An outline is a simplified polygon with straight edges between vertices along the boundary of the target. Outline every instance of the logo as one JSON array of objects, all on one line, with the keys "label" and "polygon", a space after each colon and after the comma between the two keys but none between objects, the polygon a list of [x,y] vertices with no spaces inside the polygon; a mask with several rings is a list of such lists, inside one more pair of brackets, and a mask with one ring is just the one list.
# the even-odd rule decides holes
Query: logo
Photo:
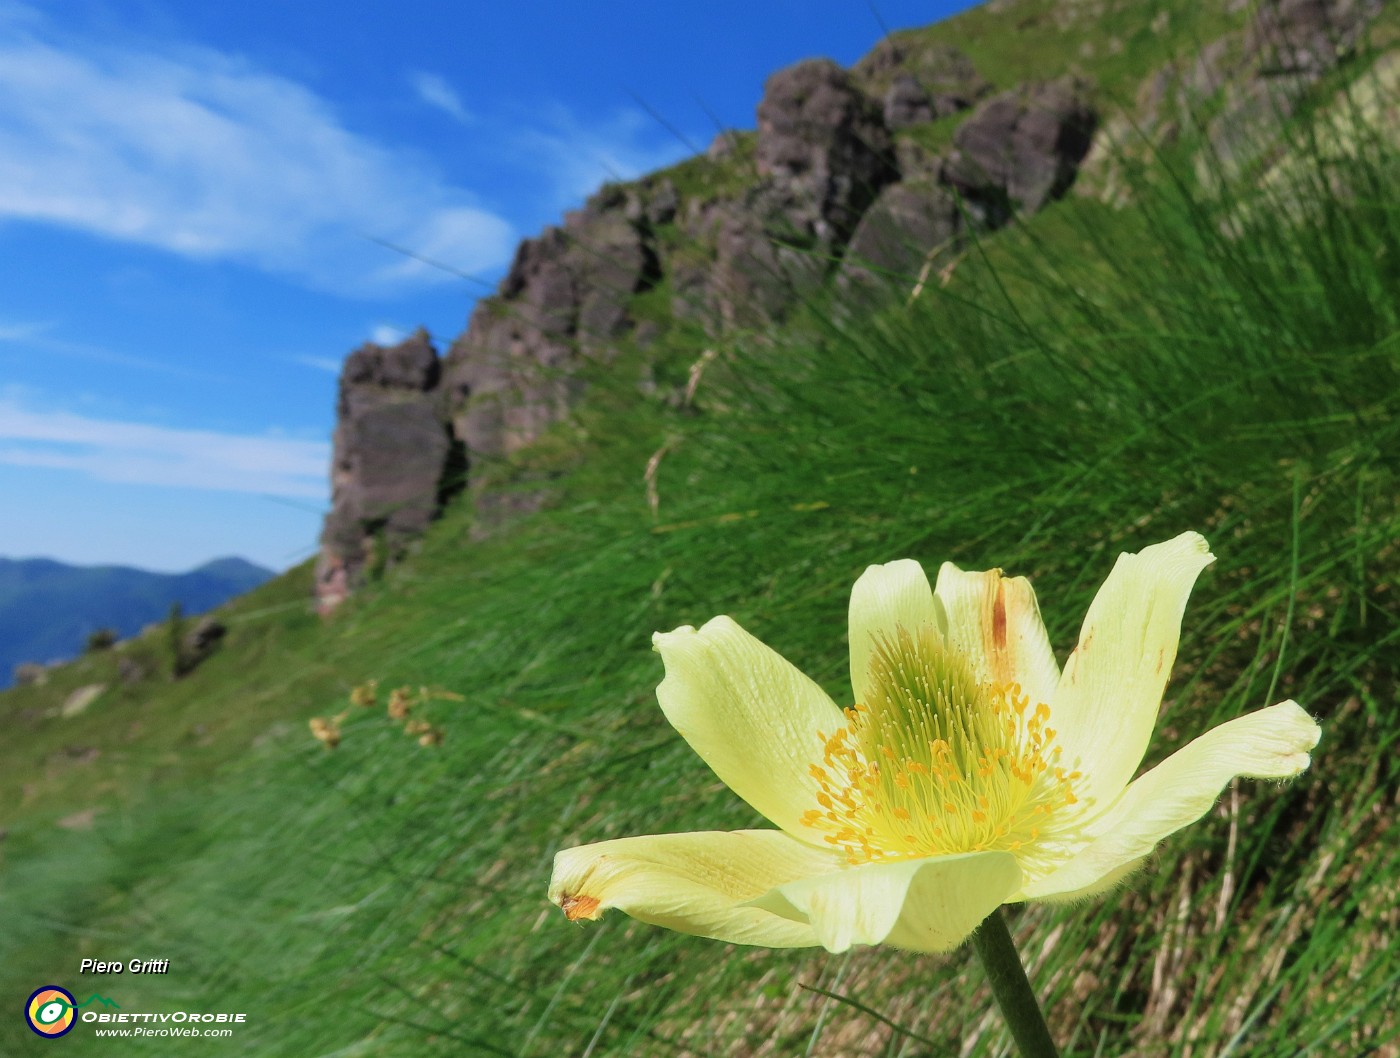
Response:
[{"label": "logo", "polygon": [[73,995],[65,989],[53,985],[41,987],[32,993],[26,1005],[26,1019],[31,1030],[42,1037],[53,1038],[65,1035],[73,1028],[76,1018],[75,1012],[76,1002]]}]

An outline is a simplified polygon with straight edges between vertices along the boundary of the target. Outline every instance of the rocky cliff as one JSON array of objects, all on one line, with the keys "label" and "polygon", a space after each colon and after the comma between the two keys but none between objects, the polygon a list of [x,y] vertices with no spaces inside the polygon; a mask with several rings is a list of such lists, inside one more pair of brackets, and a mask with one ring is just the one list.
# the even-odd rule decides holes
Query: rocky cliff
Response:
[{"label": "rocky cliff", "polygon": [[375,568],[395,562],[426,527],[464,480],[462,444],[452,431],[443,410],[440,387],[442,364],[426,332],[421,330],[400,344],[387,348],[367,343],[348,356],[341,374],[331,472],[333,506],[324,523],[316,576],[318,601],[324,612],[334,608]]},{"label": "rocky cliff", "polygon": [[673,317],[697,320],[712,334],[779,323],[806,291],[835,278],[839,289],[894,282],[906,288],[955,259],[968,239],[1038,211],[1070,190],[1088,159],[1087,190],[1112,198],[1129,128],[1167,138],[1200,100],[1219,96],[1211,137],[1220,156],[1245,156],[1244,140],[1265,110],[1285,117],[1304,90],[1354,50],[1381,0],[1279,0],[1260,6],[1241,28],[1200,50],[1190,70],[1175,62],[1145,79],[1134,109],[1101,126],[1095,85],[1070,63],[1056,78],[1015,84],[997,91],[962,51],[911,32],[888,38],[849,70],[819,58],[778,71],[767,81],[753,133],[723,133],[706,154],[631,183],[605,186],[560,225],[522,242],[496,292],[477,303],[466,328],[441,358],[422,331],[395,347],[363,346],[348,357],[341,380],[332,472],[334,498],[322,537],[316,589],[323,611],[333,608],[373,571],[396,562],[452,495],[468,482],[482,525],[533,505],[529,495],[506,498],[479,485],[567,415],[581,396],[580,367],[610,363],[622,343],[649,340],[634,312],[637,297],[665,284]]}]

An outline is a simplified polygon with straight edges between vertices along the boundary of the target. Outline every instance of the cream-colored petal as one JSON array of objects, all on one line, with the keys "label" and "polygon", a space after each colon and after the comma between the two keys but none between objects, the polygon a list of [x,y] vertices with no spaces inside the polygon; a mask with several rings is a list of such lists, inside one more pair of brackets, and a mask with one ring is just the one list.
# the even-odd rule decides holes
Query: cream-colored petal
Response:
[{"label": "cream-colored petal", "polygon": [[1277,780],[1296,776],[1310,765],[1309,753],[1320,737],[1320,727],[1296,702],[1287,701],[1220,725],[1196,739],[1132,783],[1110,808],[1086,827],[1091,841],[1070,860],[1042,878],[1029,880],[1019,897],[1026,899],[1056,898],[1070,900],[1092,895],[1118,880],[1167,836],[1199,819],[1211,808],[1226,785],[1237,776]]},{"label": "cream-colored petal", "polygon": [[797,838],[815,841],[814,832],[800,824],[803,813],[816,807],[817,784],[809,769],[822,755],[823,743],[818,731],[829,736],[846,721],[844,715],[818,685],[728,617],[720,615],[697,630],[688,626],[652,637],[664,663],[666,674],[656,693],[666,718],[727,786],[773,823]]},{"label": "cream-colored petal", "polygon": [[1087,813],[1101,811],[1122,791],[1138,767],[1147,748],[1176,655],[1183,612],[1198,574],[1215,559],[1201,535],[1189,532],[1134,554],[1121,554],[1088,610],[1077,647],[1068,659],[1052,700],[1049,725],[1057,731],[1063,767],[1084,772],[1075,789]]},{"label": "cream-colored petal", "polygon": [[1006,578],[999,569],[982,572],[963,571],[948,561],[939,570],[935,592],[947,616],[947,631],[953,646],[970,660],[977,678],[998,683],[1018,683],[1032,703],[1049,703],[1059,680],[1059,671],[1030,581],[1023,577]]},{"label": "cream-colored petal", "polygon": [[893,642],[898,629],[903,628],[917,639],[916,630],[923,625],[933,625],[943,632],[946,621],[923,568],[917,561],[907,559],[868,567],[853,586],[849,608],[849,636],[851,679],[855,703],[866,702],[868,693],[870,660],[879,641]]},{"label": "cream-colored petal", "polygon": [[[1045,896],[1035,898],[1048,903],[1075,903],[1089,900],[1105,894],[1116,888],[1125,881],[1146,862],[1149,857],[1145,856],[1122,863],[1089,885],[1069,892],[1049,894]],[[1019,893],[1012,902],[1021,902],[1030,898]]]},{"label": "cream-colored petal", "polygon": [[1014,856],[1005,852],[982,852],[849,867],[828,875],[800,879],[777,887],[754,902],[756,906],[797,921],[809,923],[819,942],[831,952],[843,952],[856,945],[889,944],[912,951],[939,952],[954,948],[1019,887],[1022,874]]},{"label": "cream-colored petal", "polygon": [[777,886],[806,876],[831,872],[839,863],[837,855],[807,846],[776,830],[685,833],[630,837],[562,850],[556,856],[548,897],[572,920],[597,919],[605,909],[615,908],[641,921],[689,934],[735,943],[775,947],[813,947],[819,942],[811,926],[752,906],[748,902]]}]

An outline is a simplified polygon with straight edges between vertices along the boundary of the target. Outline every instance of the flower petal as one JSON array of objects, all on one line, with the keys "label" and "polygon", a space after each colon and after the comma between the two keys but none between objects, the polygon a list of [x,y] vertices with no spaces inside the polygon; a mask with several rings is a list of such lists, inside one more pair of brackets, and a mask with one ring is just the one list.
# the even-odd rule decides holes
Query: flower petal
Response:
[{"label": "flower petal", "polygon": [[935,592],[947,615],[947,630],[953,646],[970,660],[978,679],[999,683],[1018,683],[1033,703],[1049,703],[1059,680],[1059,672],[1033,589],[1025,577],[1006,578],[999,569],[982,572],[967,572],[946,561],[940,569]]},{"label": "flower petal", "polygon": [[866,865],[783,884],[753,902],[757,906],[811,926],[819,942],[831,952],[843,952],[855,945],[891,944],[914,952],[942,952],[956,947],[1021,884],[1021,871],[1014,856],[1005,852],[982,852]]},{"label": "flower petal", "polygon": [[946,619],[921,565],[916,561],[907,559],[868,567],[853,586],[849,608],[849,635],[851,679],[855,703],[866,702],[868,693],[870,660],[880,639],[894,641],[896,629],[903,628],[912,634],[922,625],[933,624],[941,631],[946,627]]},{"label": "flower petal", "polygon": [[808,771],[822,754],[820,731],[829,736],[846,721],[844,715],[818,685],[728,617],[720,615],[697,630],[687,625],[670,633],[657,633],[652,640],[665,665],[666,676],[657,689],[657,699],[668,720],[727,786],[781,829],[803,840],[815,840],[814,833],[800,824],[803,813],[816,808],[817,781]]},{"label": "flower petal", "polygon": [[805,876],[829,872],[839,864],[837,856],[805,845],[778,831],[740,831],[667,834],[624,838],[561,850],[556,856],[548,897],[572,920],[598,918],[605,909],[616,908],[641,921],[689,934],[735,943],[780,947],[815,946],[818,942],[812,927],[749,905],[750,901],[774,887]]},{"label": "flower petal", "polygon": [[1019,899],[1075,899],[1093,894],[1118,880],[1167,836],[1199,819],[1211,808],[1225,786],[1236,776],[1282,779],[1298,775],[1310,765],[1309,752],[1320,738],[1320,728],[1296,702],[1286,701],[1220,725],[1196,739],[1132,783],[1101,817],[1089,824],[1092,840],[1065,865],[1024,887]]},{"label": "flower petal", "polygon": [[1050,721],[1063,752],[1061,765],[1085,773],[1076,789],[1088,812],[1102,810],[1122,791],[1138,767],[1147,748],[1176,654],[1184,608],[1198,574],[1215,559],[1201,535],[1189,532],[1134,554],[1121,554],[1088,610],[1077,646],[1068,659],[1052,700]]}]

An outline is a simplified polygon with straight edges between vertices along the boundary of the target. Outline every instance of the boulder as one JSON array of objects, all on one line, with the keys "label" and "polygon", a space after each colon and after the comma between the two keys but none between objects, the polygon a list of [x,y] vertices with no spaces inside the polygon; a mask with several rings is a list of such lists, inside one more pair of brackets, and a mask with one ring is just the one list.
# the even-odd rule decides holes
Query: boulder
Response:
[{"label": "boulder", "polygon": [[[446,406],[466,457],[479,471],[487,471],[532,442],[566,416],[582,391],[580,368],[585,360],[606,363],[635,322],[627,311],[632,296],[656,282],[660,271],[650,237],[652,217],[671,219],[678,205],[675,187],[665,180],[641,196],[616,187],[601,190],[584,208],[568,215],[563,226],[547,229],[537,238],[524,240],[495,296],[479,301],[464,332],[452,345],[443,368]],[[528,495],[510,507],[530,508],[536,500]]]},{"label": "boulder", "polygon": [[1264,73],[1301,74],[1314,79],[1333,67],[1356,48],[1366,28],[1381,10],[1382,0],[1265,0],[1258,8],[1246,31],[1245,54],[1260,63]]},{"label": "boulder", "polygon": [[882,274],[896,279],[907,287],[913,283],[927,265],[944,263],[956,255],[962,231],[962,216],[956,197],[948,188],[928,182],[904,181],[886,187],[863,218],[848,247],[845,260],[848,272],[863,277]]},{"label": "boulder", "polygon": [[828,59],[801,62],[770,76],[757,112],[758,125],[755,159],[758,172],[788,205],[786,220],[796,231],[805,232],[825,247],[843,246],[880,189],[896,178],[892,142],[879,109],[857,86],[845,71]]},{"label": "boulder", "polygon": [[34,662],[22,662],[13,667],[13,680],[16,686],[42,686],[48,681],[48,669],[45,665]]},{"label": "boulder", "polygon": [[[462,440],[469,463],[483,471],[538,438],[549,425],[566,415],[576,393],[572,371],[574,356],[571,334],[560,334],[539,326],[528,299],[509,299],[498,295],[478,302],[466,330],[449,351],[445,376],[454,434]],[[577,320],[577,306],[570,317]]]},{"label": "boulder", "polygon": [[852,76],[871,97],[883,99],[883,117],[887,128],[895,130],[941,118],[969,108],[991,91],[991,85],[980,75],[967,55],[955,47],[896,37],[887,37],[853,67]]},{"label": "boulder", "polygon": [[395,562],[438,514],[445,489],[444,469],[451,464],[452,438],[441,413],[437,393],[442,368],[426,331],[420,330],[400,344],[388,348],[370,342],[348,356],[342,372],[332,458],[332,508],[324,522],[316,577],[318,601],[323,612],[329,612],[363,581],[369,571]]},{"label": "boulder", "polygon": [[711,236],[716,254],[708,275],[707,306],[723,328],[758,326],[781,318],[803,290],[816,284],[828,266],[828,253],[812,241],[811,233],[798,225],[810,202],[772,186],[754,190],[738,202],[722,204],[711,215]]},{"label": "boulder", "polygon": [[936,182],[940,179],[944,157],[912,138],[903,138],[896,144],[896,158],[902,182]]},{"label": "boulder", "polygon": [[549,338],[566,339],[573,331],[577,316],[578,294],[573,272],[564,265],[570,239],[562,228],[549,227],[537,238],[523,240],[518,246],[510,268],[499,287],[498,293],[503,300],[514,303],[525,325]]},{"label": "boulder", "polygon": [[1183,81],[1183,102],[1219,92],[1220,104],[1206,126],[1208,147],[1197,156],[1196,172],[1203,185],[1211,189],[1250,170],[1266,171],[1287,152],[1284,130],[1318,80],[1357,49],[1368,27],[1382,9],[1381,0],[1266,0],[1258,5],[1243,33],[1242,57],[1238,65],[1226,62],[1239,36],[1225,38],[1204,49],[1200,60]]},{"label": "boulder", "polygon": [[648,178],[640,183],[633,195],[629,196],[623,215],[631,223],[651,227],[669,224],[674,220],[680,205],[680,199],[674,184],[668,177],[660,179]]},{"label": "boulder", "polygon": [[980,105],[954,136],[954,151],[943,161],[942,180],[966,196],[972,206],[980,207],[988,227],[998,227],[1008,208],[1031,214],[1066,192],[1091,144],[1097,118],[1081,85],[1065,80],[1031,85],[996,96]]},{"label": "boulder", "polygon": [[883,115],[887,127],[893,130],[927,122],[938,116],[934,101],[916,78],[908,74],[902,74],[894,80],[884,99]]},{"label": "boulder", "polygon": [[390,347],[367,343],[351,353],[342,367],[339,414],[345,415],[347,402],[355,400],[367,391],[394,389],[424,392],[436,386],[441,371],[438,358],[425,331],[420,330],[400,344]]},{"label": "boulder", "polygon": [[672,254],[667,263],[676,317],[701,319],[717,329],[759,325],[780,319],[803,291],[821,280],[882,188],[897,177],[892,141],[878,107],[836,63],[820,58],[796,64],[769,77],[758,110],[754,154],[758,182],[738,194],[688,202],[679,222],[690,248]]},{"label": "boulder", "polygon": [[580,216],[574,224],[565,226],[573,240],[565,263],[575,276],[578,306],[575,328],[579,352],[584,356],[605,361],[611,357],[619,337],[631,329],[633,322],[627,312],[628,303],[633,295],[654,281],[657,266],[653,252],[638,228],[619,212]]},{"label": "boulder", "polygon": [[184,646],[190,656],[201,660],[213,652],[227,634],[227,626],[213,614],[202,616],[194,627],[186,636]]},{"label": "boulder", "polygon": [[203,616],[194,627],[179,638],[172,674],[177,679],[186,676],[209,658],[218,648],[227,632],[226,625],[212,614]]}]

